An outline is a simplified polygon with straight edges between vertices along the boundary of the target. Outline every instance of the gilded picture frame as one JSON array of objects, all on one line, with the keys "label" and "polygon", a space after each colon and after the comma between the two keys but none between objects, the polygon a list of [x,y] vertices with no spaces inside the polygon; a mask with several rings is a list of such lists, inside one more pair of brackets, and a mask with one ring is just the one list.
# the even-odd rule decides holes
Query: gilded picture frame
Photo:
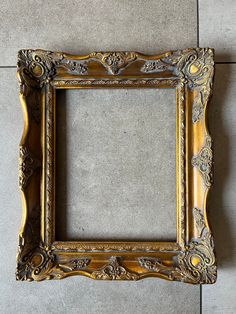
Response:
[{"label": "gilded picture frame", "polygon": [[[23,221],[19,236],[19,244],[16,275],[17,280],[40,281],[46,279],[59,279],[74,275],[83,275],[93,279],[122,280],[137,280],[149,277],[158,277],[172,281],[178,281],[194,284],[215,283],[217,274],[213,238],[207,219],[207,195],[212,183],[212,164],[213,160],[212,141],[208,131],[206,115],[207,106],[212,93],[214,70],[214,50],[207,48],[191,48],[183,50],[167,52],[159,55],[146,55],[135,52],[95,52],[88,55],[73,55],[65,53],[40,50],[19,50],[17,72],[20,88],[20,98],[24,115],[24,129],[20,145],[19,172],[19,185],[22,193],[23,211]],[[55,141],[56,131],[56,89],[75,89],[76,88],[167,88],[176,89],[176,186],[177,238],[176,242],[128,241],[59,241],[55,238],[55,171],[56,161],[55,157],[56,147]]]}]

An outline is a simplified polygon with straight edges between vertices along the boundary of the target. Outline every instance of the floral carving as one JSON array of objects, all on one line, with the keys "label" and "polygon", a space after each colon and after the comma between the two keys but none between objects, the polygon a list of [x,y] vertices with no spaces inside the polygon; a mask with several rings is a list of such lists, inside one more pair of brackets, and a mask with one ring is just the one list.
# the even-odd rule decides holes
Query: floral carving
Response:
[{"label": "floral carving", "polygon": [[67,60],[64,59],[64,60],[59,63],[59,65],[64,67],[65,68],[72,74],[88,74],[88,67],[86,62],[82,62]]},{"label": "floral carving", "polygon": [[202,232],[204,229],[205,225],[204,216],[201,210],[197,208],[194,207],[193,209],[194,219],[194,224],[199,238],[203,237],[202,236]]},{"label": "floral carving", "polygon": [[151,61],[146,61],[141,71],[147,73],[153,73],[157,72],[168,71],[173,72],[176,76],[180,77],[185,78],[186,82],[189,86],[191,88],[205,84],[207,78],[212,75],[214,63],[213,58],[213,53],[212,49],[204,48],[197,48],[193,49],[189,49],[176,51],[166,54],[166,56],[157,60]]},{"label": "floral carving", "polygon": [[[58,67],[62,67],[68,70],[72,74],[87,74],[87,66],[86,62],[79,62],[74,60],[70,60],[66,59],[64,54],[59,52],[55,52],[40,50],[20,50],[18,54],[18,67],[21,78],[20,79],[29,86],[38,87],[42,87],[45,83],[49,81],[56,75]],[[26,89],[22,85],[21,88]]]},{"label": "floral carving", "polygon": [[167,274],[173,270],[173,268],[172,266],[168,266],[164,264],[162,260],[158,258],[152,258],[148,257],[150,258],[139,258],[139,262],[141,266],[151,271],[158,272],[167,272]]},{"label": "floral carving", "polygon": [[185,252],[180,253],[177,257],[177,266],[175,270],[171,274],[174,279],[186,282],[199,284],[204,283],[214,283],[216,280],[216,276],[217,274],[216,269],[215,256],[213,250],[214,245],[213,242],[213,238],[206,226],[202,231],[202,238],[195,240],[193,240],[187,248]]},{"label": "floral carving", "polygon": [[98,59],[107,69],[110,73],[114,75],[118,74],[126,67],[131,63],[136,60],[137,56],[138,55],[134,52],[95,52],[89,55],[91,56],[89,57]]},{"label": "floral carving", "polygon": [[85,269],[90,263],[90,259],[86,258],[77,258],[63,264],[59,263],[56,259],[51,248],[40,243],[38,244],[26,254],[23,254],[22,248],[24,244],[20,243],[19,247],[18,258],[16,273],[16,279],[21,281],[25,280],[30,281],[39,281],[47,279],[61,279],[65,277],[73,271],[77,270],[77,271]]},{"label": "floral carving", "polygon": [[33,174],[35,170],[39,167],[40,167],[40,161],[32,155],[27,146],[20,146],[19,155],[19,186],[21,190],[24,190],[26,187],[28,183],[30,178]]},{"label": "floral carving", "polygon": [[216,274],[217,276],[215,259],[213,238],[209,229],[205,226],[204,217],[199,209],[194,208],[193,212],[195,220],[196,226],[200,235],[200,237],[193,239],[187,247],[186,245],[185,251],[181,251],[177,256],[173,257],[173,265],[165,264],[161,259],[157,258],[139,258],[139,262],[141,266],[147,269],[164,275],[170,280],[176,280],[194,284],[210,283],[214,283],[216,280]]},{"label": "floral carving", "polygon": [[199,92],[197,96],[195,98],[193,103],[192,112],[192,122],[195,123],[201,120],[202,116],[203,118],[204,110],[205,106],[204,105],[203,93],[201,92]]},{"label": "floral carving", "polygon": [[77,259],[73,259],[68,262],[64,264],[60,263],[60,267],[70,271],[82,269],[86,268],[89,264],[91,260],[87,258],[75,258]]},{"label": "floral carving", "polygon": [[203,178],[204,182],[207,187],[210,187],[212,183],[212,161],[213,157],[212,146],[212,141],[209,135],[207,135],[206,138],[204,147],[203,147],[197,155],[192,158],[192,165],[195,167],[197,167],[201,174]]},{"label": "floral carving", "polygon": [[63,55],[59,53],[54,53],[49,51],[37,50],[20,50],[18,54],[18,67],[22,76],[26,84],[35,87],[42,87],[48,79],[49,80],[56,75],[56,64],[60,62],[63,58]]},{"label": "floral carving", "polygon": [[22,257],[21,254],[19,254],[16,272],[16,279],[19,280],[25,280],[30,281],[35,280],[50,279],[50,276],[48,274],[49,270],[52,268],[54,261],[54,256],[51,251],[49,247],[46,247],[41,244],[39,246],[32,250],[26,255]]},{"label": "floral carving", "polygon": [[[188,162],[186,135],[187,112],[192,113],[192,123],[202,122],[194,126],[200,138],[206,135],[205,114],[206,106],[211,93],[214,66],[212,50],[196,48],[167,53],[159,56],[147,56],[133,52],[97,52],[84,56],[73,56],[68,54],[37,50],[20,50],[17,71],[20,83],[20,97],[25,116],[25,127],[21,142],[20,155],[20,186],[23,192],[25,217],[20,234],[16,276],[18,280],[30,280],[59,279],[76,274],[95,279],[122,280],[138,280],[146,277],[153,276],[190,283],[213,283],[216,279],[216,266],[213,239],[204,217],[204,209],[193,208],[193,223],[186,218],[190,211],[189,204],[192,204],[191,195],[195,193],[195,183],[189,182],[189,189],[186,188],[186,166]],[[178,224],[178,242],[116,242],[71,241],[66,242],[55,241],[54,233],[55,225],[54,209],[55,205],[55,100],[55,88],[80,88],[104,87],[109,88],[116,87],[123,88],[140,87],[177,88],[178,118],[178,200],[179,207]],[[207,192],[204,188],[204,183],[208,188],[211,183],[212,151],[210,137],[207,135],[205,144],[200,151],[195,149],[198,144],[191,135],[189,139],[193,140],[192,147],[197,153],[191,160],[196,172],[200,171],[203,179],[197,182],[199,197],[202,202]],[[42,150],[38,160],[32,153],[36,146]],[[37,169],[37,180],[33,179],[29,189],[25,189]],[[38,176],[38,169],[43,162],[43,176]],[[162,71],[163,75],[151,75]],[[188,234],[193,234],[192,239],[188,239]],[[129,71],[123,70],[130,66]]]},{"label": "floral carving", "polygon": [[119,261],[117,257],[112,256],[110,259],[109,263],[107,264],[97,271],[94,271],[91,275],[92,278],[96,279],[115,280],[136,280],[138,279],[138,275],[134,273],[132,273],[127,270],[122,266],[119,263]]},{"label": "floral carving", "polygon": [[146,73],[153,73],[157,72],[168,71],[173,72],[177,76],[184,79],[190,89],[195,88],[198,94],[194,101],[192,112],[192,119],[193,123],[198,122],[202,118],[204,109],[208,101],[211,94],[213,79],[214,69],[213,50],[205,48],[197,48],[193,49],[188,49],[181,51],[176,51],[169,53],[164,57],[158,60],[150,61],[146,61],[144,65],[141,70]]}]

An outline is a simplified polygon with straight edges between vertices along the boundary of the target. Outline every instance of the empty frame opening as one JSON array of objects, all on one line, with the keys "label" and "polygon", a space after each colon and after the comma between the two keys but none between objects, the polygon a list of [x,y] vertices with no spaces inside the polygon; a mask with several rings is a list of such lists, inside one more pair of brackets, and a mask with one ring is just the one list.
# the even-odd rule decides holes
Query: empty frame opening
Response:
[{"label": "empty frame opening", "polygon": [[56,236],[56,240],[66,241],[71,240],[126,240],[176,241],[176,173],[175,169],[176,131],[176,102],[174,89],[71,89],[69,90],[57,90],[56,99]]}]

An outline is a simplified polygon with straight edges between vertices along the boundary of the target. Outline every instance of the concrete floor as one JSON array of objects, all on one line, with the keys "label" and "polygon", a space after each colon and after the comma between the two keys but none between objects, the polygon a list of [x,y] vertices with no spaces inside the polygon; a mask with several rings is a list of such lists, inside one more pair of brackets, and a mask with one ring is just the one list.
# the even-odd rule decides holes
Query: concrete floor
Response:
[{"label": "concrete floor", "polygon": [[[97,313],[101,314],[134,313],[209,313],[230,314],[236,312],[236,302],[234,288],[236,277],[236,216],[235,212],[236,196],[235,190],[236,178],[236,103],[234,98],[236,94],[236,22],[234,17],[236,13],[236,4],[234,0],[176,0],[150,0],[146,1],[134,0],[109,0],[78,0],[58,1],[6,0],[0,4],[0,50],[1,54],[0,67],[0,106],[1,110],[0,121],[0,140],[1,144],[0,161],[0,208],[1,212],[0,229],[0,297],[1,313],[11,314],[15,313],[26,314],[35,312],[42,313]],[[215,151],[215,183],[211,193],[209,206],[211,222],[216,241],[219,271],[217,284],[210,286],[192,286],[179,283],[170,283],[163,280],[149,279],[139,282],[108,282],[94,281],[80,277],[69,278],[61,281],[49,281],[38,283],[16,282],[14,277],[17,236],[21,219],[21,201],[17,183],[18,169],[18,145],[22,131],[23,121],[15,75],[16,53],[20,48],[43,48],[53,50],[64,50],[68,52],[84,53],[96,50],[135,50],[148,53],[155,53],[166,50],[184,48],[198,45],[216,48],[216,75],[214,95],[209,116]],[[171,228],[167,226],[162,230],[167,236]],[[74,237],[73,228],[69,236]]]}]

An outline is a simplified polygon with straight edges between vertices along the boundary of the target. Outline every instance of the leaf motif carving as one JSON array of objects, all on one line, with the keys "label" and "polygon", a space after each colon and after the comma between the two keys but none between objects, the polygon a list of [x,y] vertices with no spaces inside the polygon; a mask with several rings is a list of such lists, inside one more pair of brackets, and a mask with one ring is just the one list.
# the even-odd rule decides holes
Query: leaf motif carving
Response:
[{"label": "leaf motif carving", "polygon": [[18,54],[18,63],[17,63],[19,75],[23,77],[20,80],[25,83],[29,86],[36,87],[42,87],[56,75],[58,67],[62,67],[68,70],[69,73],[74,74],[87,74],[88,69],[86,61],[80,62],[76,60],[70,60],[66,59],[63,53],[41,50],[20,50]]},{"label": "leaf motif carving", "polygon": [[52,268],[54,261],[54,256],[51,251],[49,247],[46,247],[41,244],[39,246],[31,250],[27,255],[23,256],[20,253],[18,256],[18,260],[16,272],[16,279],[19,280],[26,280],[28,281],[37,280],[39,281],[45,279],[50,279],[50,276],[48,274],[49,270]]},{"label": "leaf motif carving", "polygon": [[196,48],[194,49],[190,49],[174,51],[166,54],[166,56],[157,60],[151,61],[146,61],[141,70],[142,72],[149,73],[153,73],[157,72],[168,71],[173,72],[176,76],[184,78],[188,84],[190,88],[196,87],[204,84],[209,77],[212,76],[214,68],[213,53],[213,49],[203,48]]},{"label": "leaf motif carving", "polygon": [[139,258],[139,262],[141,266],[151,271],[154,271],[166,275],[169,280],[176,280],[180,281],[194,284],[209,283],[215,283],[217,274],[216,267],[213,238],[209,229],[205,225],[204,221],[204,217],[199,209],[194,208],[193,212],[197,228],[200,235],[200,237],[196,239],[192,239],[190,243],[185,249],[185,251],[181,251],[178,255],[173,258],[173,265],[169,266],[164,263],[161,259],[157,258]]},{"label": "leaf motif carving", "polygon": [[212,49],[204,48],[197,48],[193,49],[188,49],[181,51],[176,51],[169,53],[164,57],[158,60],[150,61],[146,61],[141,71],[147,73],[156,73],[164,71],[168,71],[172,72],[177,76],[184,79],[190,89],[194,88],[198,91],[198,95],[195,97],[192,112],[192,119],[193,123],[200,121],[203,116],[203,112],[206,105],[211,95],[212,87],[213,83],[214,67],[214,55]]},{"label": "leaf motif carving", "polygon": [[[197,284],[202,283],[213,283],[216,279],[216,265],[213,239],[204,217],[204,209],[193,208],[194,219],[188,223],[189,206],[193,202],[186,196],[193,187],[186,188],[186,164],[189,163],[186,147],[186,132],[189,120],[187,117],[188,113],[192,114],[192,123],[200,123],[194,126],[199,132],[200,137],[204,136],[206,131],[205,118],[205,109],[211,93],[214,68],[212,50],[196,48],[168,53],[157,56],[147,56],[133,52],[97,52],[84,56],[76,56],[39,50],[20,50],[17,71],[20,83],[20,97],[26,119],[25,128],[21,142],[20,157],[20,186],[23,192],[25,218],[23,222],[20,234],[16,276],[18,280],[30,280],[59,279],[76,274],[95,279],[122,280],[137,280],[151,276]],[[55,221],[54,217],[55,197],[55,109],[55,89],[72,88],[96,88],[118,88],[146,87],[153,88],[177,87],[178,117],[178,202],[179,206],[178,233],[178,243],[168,242],[119,242],[67,241],[55,241]],[[211,140],[208,135],[203,146],[191,159],[194,173],[200,172],[207,188],[211,185],[212,173],[212,155]],[[43,163],[42,177],[37,169]],[[189,234],[194,234],[191,240],[185,245]],[[208,191],[201,188],[200,197]],[[34,156],[33,152],[36,145],[38,153]],[[203,184],[200,176],[198,186]],[[153,75],[153,73],[164,72],[163,74]],[[40,157],[40,163],[36,157]]]},{"label": "leaf motif carving", "polygon": [[27,146],[20,146],[19,155],[19,186],[21,190],[24,190],[26,187],[28,183],[30,178],[33,174],[36,169],[41,165],[39,160],[32,155]]},{"label": "leaf motif carving", "polygon": [[92,272],[91,277],[95,279],[112,280],[136,280],[138,279],[138,275],[134,273],[132,273],[127,270],[122,266],[119,263],[119,261],[117,257],[112,256],[109,261],[109,263],[102,267],[100,270]]},{"label": "leaf motif carving", "polygon": [[63,269],[73,271],[73,270],[77,270],[86,268],[89,264],[91,260],[87,258],[77,258],[70,260],[70,261],[63,264],[61,263],[58,265]]},{"label": "leaf motif carving", "polygon": [[141,257],[143,258],[139,258],[139,262],[141,266],[151,271],[159,272],[166,271],[168,272],[172,270],[172,267],[169,267],[164,264],[161,259],[157,258],[150,258],[150,257],[145,258]]},{"label": "leaf motif carving", "polygon": [[212,146],[212,142],[211,138],[208,134],[206,137],[205,144],[204,146],[196,156],[193,156],[192,161],[192,165],[197,168],[200,172],[205,183],[206,187],[210,187],[212,183],[212,161],[213,157]]},{"label": "leaf motif carving", "polygon": [[104,67],[106,67],[109,73],[114,75],[118,74],[131,63],[137,59],[137,54],[134,52],[95,52],[90,54],[90,57],[93,58],[97,59],[102,63]]}]

